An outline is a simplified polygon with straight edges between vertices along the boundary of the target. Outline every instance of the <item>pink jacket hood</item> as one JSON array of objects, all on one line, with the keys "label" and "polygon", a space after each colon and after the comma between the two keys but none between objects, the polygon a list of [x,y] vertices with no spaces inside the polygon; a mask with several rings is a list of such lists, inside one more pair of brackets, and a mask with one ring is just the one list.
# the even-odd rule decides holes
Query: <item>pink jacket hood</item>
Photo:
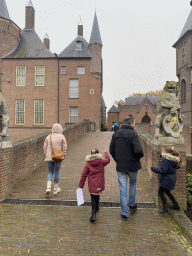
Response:
[{"label": "pink jacket hood", "polygon": [[53,123],[52,129],[52,133],[57,133],[62,134],[63,133],[63,129],[61,125],[57,123],[55,123],[54,125]]}]

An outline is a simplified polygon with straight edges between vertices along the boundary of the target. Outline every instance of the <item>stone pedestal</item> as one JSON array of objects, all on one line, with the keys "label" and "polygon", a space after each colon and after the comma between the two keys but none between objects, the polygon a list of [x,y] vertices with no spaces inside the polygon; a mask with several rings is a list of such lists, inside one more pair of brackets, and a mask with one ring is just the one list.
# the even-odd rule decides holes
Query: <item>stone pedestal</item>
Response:
[{"label": "stone pedestal", "polygon": [[0,148],[7,148],[12,147],[11,137],[9,136],[5,136],[7,137],[0,137]]}]

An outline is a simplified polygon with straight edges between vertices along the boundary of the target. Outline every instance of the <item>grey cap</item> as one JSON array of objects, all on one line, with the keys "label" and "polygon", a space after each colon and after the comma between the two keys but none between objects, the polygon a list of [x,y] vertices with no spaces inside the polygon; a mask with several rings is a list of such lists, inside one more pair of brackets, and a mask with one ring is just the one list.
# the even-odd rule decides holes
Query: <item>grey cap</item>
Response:
[{"label": "grey cap", "polygon": [[0,0],[0,17],[10,20],[10,18],[9,14],[5,0]]},{"label": "grey cap", "polygon": [[108,112],[109,113],[119,113],[119,111],[115,105],[113,105]]},{"label": "grey cap", "polygon": [[[91,54],[88,47],[88,43],[82,36],[78,36],[57,56],[60,58],[92,58]],[[81,49],[77,49],[77,43],[81,43]]]},{"label": "grey cap", "polygon": [[96,13],[95,11],[94,21],[93,24],[92,31],[89,43],[89,45],[94,44],[100,44],[102,47],[102,42],[100,32],[97,18]]},{"label": "grey cap", "polygon": [[24,29],[20,31],[20,39],[17,44],[15,48],[9,53],[2,58],[51,58],[55,57],[55,55],[49,51],[38,36],[36,32],[32,29]]},{"label": "grey cap", "polygon": [[180,35],[179,38],[173,46],[174,48],[178,42],[188,31],[192,31],[192,9],[191,11],[186,22]]}]

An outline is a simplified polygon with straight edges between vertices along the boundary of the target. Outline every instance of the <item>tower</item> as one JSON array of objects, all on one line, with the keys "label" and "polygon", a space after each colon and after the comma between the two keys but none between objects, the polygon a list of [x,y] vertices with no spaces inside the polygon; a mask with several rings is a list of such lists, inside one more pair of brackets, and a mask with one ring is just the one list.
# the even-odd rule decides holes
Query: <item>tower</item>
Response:
[{"label": "tower", "polygon": [[180,94],[179,94],[181,102],[181,106],[182,114],[184,114],[185,118],[184,119],[184,123],[183,136],[184,136],[187,148],[186,149],[189,154],[192,152],[192,9],[191,11],[180,35],[178,40],[177,40],[173,46],[176,50],[176,74],[179,80],[180,90]]},{"label": "tower", "polygon": [[96,79],[100,79],[102,83],[102,45],[103,47],[102,42],[99,27],[97,17],[96,12],[95,12],[93,25],[89,43],[89,50],[92,56],[91,69],[91,73]]},{"label": "tower", "polygon": [[2,57],[11,51],[16,45],[19,39],[19,33],[20,29],[10,18],[6,3],[6,1],[4,0],[0,0],[0,28],[1,26],[0,33],[0,89],[1,91],[1,87],[2,71],[2,62],[1,57]]}]

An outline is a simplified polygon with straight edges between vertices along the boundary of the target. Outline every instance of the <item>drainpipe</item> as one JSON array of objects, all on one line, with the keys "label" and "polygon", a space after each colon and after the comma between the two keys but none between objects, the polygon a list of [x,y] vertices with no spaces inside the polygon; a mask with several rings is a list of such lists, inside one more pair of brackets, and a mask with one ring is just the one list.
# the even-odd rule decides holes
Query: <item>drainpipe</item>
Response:
[{"label": "drainpipe", "polygon": [[58,118],[57,122],[59,123],[59,59],[57,54],[55,52],[55,55],[58,60]]}]

